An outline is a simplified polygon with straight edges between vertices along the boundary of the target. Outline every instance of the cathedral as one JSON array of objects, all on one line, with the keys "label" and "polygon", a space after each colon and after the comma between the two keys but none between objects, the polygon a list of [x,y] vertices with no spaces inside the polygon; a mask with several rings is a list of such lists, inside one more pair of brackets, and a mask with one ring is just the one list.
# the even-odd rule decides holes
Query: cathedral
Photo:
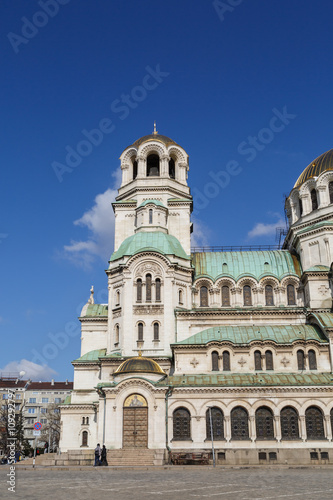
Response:
[{"label": "cathedral", "polygon": [[187,152],[172,139],[155,131],[137,140],[120,154],[122,181],[113,208],[115,220],[114,249],[107,268],[108,304],[95,304],[93,291],[79,318],[82,330],[80,356],[74,360],[74,389],[61,407],[61,450],[92,451],[98,443],[105,444],[110,456],[120,450],[126,451],[134,456],[145,450],[158,451],[164,463],[208,457],[220,464],[310,464],[333,463],[333,325],[332,302],[333,218],[333,149],[319,156],[302,172],[287,198],[285,207],[289,226],[282,249],[262,251],[199,251],[190,247],[193,201],[187,182],[189,167]]}]

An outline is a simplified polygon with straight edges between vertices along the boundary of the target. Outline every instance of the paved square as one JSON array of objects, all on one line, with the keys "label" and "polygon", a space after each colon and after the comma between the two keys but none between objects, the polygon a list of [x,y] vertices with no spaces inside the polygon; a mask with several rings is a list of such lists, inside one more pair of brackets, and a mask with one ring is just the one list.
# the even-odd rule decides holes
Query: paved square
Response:
[{"label": "paved square", "polygon": [[157,498],[168,500],[224,499],[229,500],[269,500],[278,499],[331,500],[333,496],[333,469],[325,468],[288,469],[280,468],[272,469],[262,468],[234,469],[205,467],[139,470],[123,470],[108,468],[88,468],[84,470],[35,469],[27,470],[16,469],[17,479],[15,493],[8,492],[6,483],[8,467],[0,467],[0,499],[10,498],[38,500],[60,500],[92,500],[96,498],[104,498],[122,500],[153,500]]}]

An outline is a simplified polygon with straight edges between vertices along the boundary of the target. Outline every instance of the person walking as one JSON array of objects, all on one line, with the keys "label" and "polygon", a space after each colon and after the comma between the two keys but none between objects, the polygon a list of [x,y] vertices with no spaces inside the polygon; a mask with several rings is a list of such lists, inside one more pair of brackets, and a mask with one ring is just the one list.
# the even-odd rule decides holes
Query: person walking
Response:
[{"label": "person walking", "polygon": [[98,443],[95,449],[95,461],[94,466],[100,466],[101,464],[101,451],[100,444]]},{"label": "person walking", "polygon": [[104,466],[108,466],[107,457],[107,451],[105,445],[103,445],[101,452],[101,465]]}]

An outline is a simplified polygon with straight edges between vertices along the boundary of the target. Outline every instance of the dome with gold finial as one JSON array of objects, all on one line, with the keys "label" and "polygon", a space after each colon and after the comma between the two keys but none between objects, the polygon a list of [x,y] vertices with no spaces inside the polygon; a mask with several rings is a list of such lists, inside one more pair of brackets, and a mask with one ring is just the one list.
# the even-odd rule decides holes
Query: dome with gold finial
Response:
[{"label": "dome with gold finial", "polygon": [[146,135],[136,140],[131,146],[138,147],[145,142],[156,141],[160,142],[167,146],[172,145],[178,145],[175,141],[168,137],[164,135],[160,135],[156,129],[156,122],[154,122],[154,129],[152,134]]},{"label": "dome with gold finial", "polygon": [[293,188],[299,187],[309,179],[314,177],[318,177],[322,172],[329,170],[333,170],[333,148],[318,157],[309,164],[302,173],[297,180]]},{"label": "dome with gold finial", "polygon": [[159,364],[152,359],[141,356],[138,356],[125,360],[117,369],[114,374],[115,375],[126,373],[151,373],[161,375],[165,375],[165,373],[159,365]]}]

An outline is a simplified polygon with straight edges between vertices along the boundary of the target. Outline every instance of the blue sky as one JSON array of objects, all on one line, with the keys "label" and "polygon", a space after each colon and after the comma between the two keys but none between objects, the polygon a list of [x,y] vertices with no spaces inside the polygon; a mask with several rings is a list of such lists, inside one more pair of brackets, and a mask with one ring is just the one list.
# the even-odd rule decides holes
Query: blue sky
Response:
[{"label": "blue sky", "polygon": [[[331,1],[287,0],[229,0],[218,2],[203,0],[136,1],[40,0],[3,0],[0,5],[1,29],[1,209],[0,235],[1,283],[0,330],[1,334],[0,371],[24,370],[35,379],[73,379],[72,361],[80,354],[79,311],[89,296],[90,285],[94,285],[96,301],[106,302],[106,270],[113,243],[113,213],[110,205],[119,181],[119,157],[123,149],[140,137],[152,132],[154,119],[159,133],[167,135],[183,146],[190,156],[189,182],[195,202],[195,244],[228,245],[275,243],[275,227],[283,222],[283,194],[289,193],[302,170],[316,157],[332,147],[332,89],[333,73],[331,55],[333,6]],[[88,136],[96,142],[93,146],[82,142]],[[90,132],[97,128],[104,131],[91,137]],[[83,154],[73,156],[77,148]]]}]

